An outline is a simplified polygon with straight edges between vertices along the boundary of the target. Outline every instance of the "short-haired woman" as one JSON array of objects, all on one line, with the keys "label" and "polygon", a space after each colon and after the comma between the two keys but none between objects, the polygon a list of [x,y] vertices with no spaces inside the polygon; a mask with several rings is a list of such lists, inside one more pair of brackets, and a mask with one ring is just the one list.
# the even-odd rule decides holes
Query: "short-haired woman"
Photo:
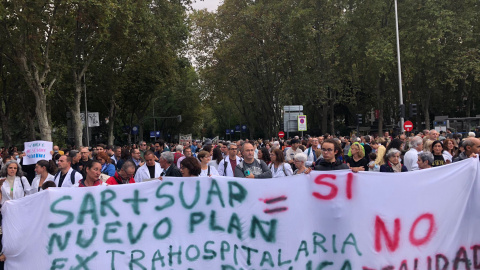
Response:
[{"label": "short-haired woman", "polygon": [[399,150],[395,148],[391,148],[386,154],[387,162],[384,164],[380,166],[380,172],[404,172],[408,171],[406,167],[402,164],[400,162],[400,150]]},{"label": "short-haired woman", "polygon": [[181,171],[183,177],[199,176],[201,172],[201,168],[200,163],[196,158],[192,157],[187,157],[181,161],[180,166],[180,173]]},{"label": "short-haired woman", "polygon": [[209,152],[203,150],[198,153],[197,157],[199,160],[201,164],[201,172],[199,176],[205,176],[220,175],[215,167],[208,164],[211,160],[211,156]]},{"label": "short-haired woman", "polygon": [[296,153],[294,157],[294,163],[297,169],[294,171],[293,175],[306,174],[310,173],[311,169],[310,166],[308,169],[305,165],[305,164],[307,160],[307,155],[303,153]]}]

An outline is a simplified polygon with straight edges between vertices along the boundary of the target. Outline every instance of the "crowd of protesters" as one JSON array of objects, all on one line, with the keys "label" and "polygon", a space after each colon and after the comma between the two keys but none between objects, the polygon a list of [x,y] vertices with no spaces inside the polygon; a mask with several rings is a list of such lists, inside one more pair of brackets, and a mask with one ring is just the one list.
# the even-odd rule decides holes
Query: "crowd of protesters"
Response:
[{"label": "crowd of protesters", "polygon": [[[435,130],[426,130],[409,136],[402,134],[394,138],[387,131],[381,136],[362,136],[338,137],[327,134],[318,137],[292,138],[288,139],[220,141],[216,142],[209,140],[201,142],[195,140],[179,144],[168,144],[161,140],[148,144],[144,141],[128,146],[107,146],[100,143],[94,147],[82,147],[78,149],[60,149],[55,145],[52,150],[52,160],[41,160],[32,165],[23,165],[23,153],[15,147],[1,149],[0,172],[1,203],[16,199],[54,187],[87,187],[105,185],[133,184],[154,179],[163,180],[163,177],[220,176],[251,178],[272,178],[309,173],[313,170],[323,171],[347,169],[353,171],[402,172],[426,169],[445,165],[470,158],[477,158],[480,153],[480,140],[477,134],[470,132],[466,138],[450,132],[439,132]],[[2,252],[0,261],[6,260]]]}]

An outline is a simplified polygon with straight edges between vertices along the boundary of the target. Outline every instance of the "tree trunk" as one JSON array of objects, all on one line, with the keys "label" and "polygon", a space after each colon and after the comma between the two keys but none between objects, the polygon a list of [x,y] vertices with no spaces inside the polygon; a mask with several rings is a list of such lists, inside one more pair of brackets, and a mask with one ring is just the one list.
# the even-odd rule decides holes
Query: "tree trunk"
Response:
[{"label": "tree trunk", "polygon": [[[83,90],[81,78],[80,78],[74,73],[75,90],[73,103],[69,106],[72,117],[74,136],[75,145],[79,148],[83,146],[83,127],[80,116],[81,110],[81,99]],[[88,124],[88,115],[85,115],[85,126],[89,125]],[[87,143],[88,138],[84,141]]]},{"label": "tree trunk", "polygon": [[323,134],[327,133],[328,115],[328,103],[325,103],[322,107],[321,123],[322,123],[321,133]]},{"label": "tree trunk", "polygon": [[36,99],[36,106],[35,111],[37,116],[39,128],[40,132],[41,140],[48,141],[52,141],[51,127],[49,121],[48,122],[47,103],[46,96],[44,90],[44,89],[41,85],[37,85],[36,89],[34,91],[33,89]]},{"label": "tree trunk", "polygon": [[28,128],[27,126],[27,139],[30,141],[35,141],[36,139],[36,135],[35,126],[34,117],[29,117],[31,116],[29,112],[28,114],[27,121]]},{"label": "tree trunk", "polygon": [[109,115],[108,132],[108,142],[107,140],[108,145],[114,145],[114,138],[115,140],[114,134],[114,130],[115,114],[116,108],[114,99],[114,95],[111,95],[111,99],[109,111]]},{"label": "tree trunk", "polygon": [[[22,73],[29,88],[33,93],[35,97],[36,105],[35,110],[41,136],[41,140],[52,141],[51,130],[51,126],[50,126],[47,108],[47,101],[45,92],[45,88],[42,84],[45,80],[46,75],[49,71],[48,64],[46,64],[47,68],[40,77],[38,70],[36,69],[31,70],[27,62],[27,59],[24,53],[19,53],[16,60],[19,67]],[[53,79],[48,85],[47,89],[51,89],[56,79]]]},{"label": "tree trunk", "polygon": [[335,115],[334,111],[335,99],[333,92],[332,95],[330,107],[330,128],[331,133],[329,133],[333,136],[335,133],[335,125],[334,127]]},{"label": "tree trunk", "polygon": [[379,78],[377,90],[378,108],[379,112],[378,127],[378,135],[381,136],[383,135],[383,124],[384,120],[383,115],[384,111],[383,110],[383,97],[382,95],[385,91],[385,81],[386,77],[383,73]]},{"label": "tree trunk", "polygon": [[12,145],[12,140],[10,126],[8,120],[8,116],[2,112],[1,111],[0,115],[2,131],[2,137],[4,144],[4,145],[6,148]]}]

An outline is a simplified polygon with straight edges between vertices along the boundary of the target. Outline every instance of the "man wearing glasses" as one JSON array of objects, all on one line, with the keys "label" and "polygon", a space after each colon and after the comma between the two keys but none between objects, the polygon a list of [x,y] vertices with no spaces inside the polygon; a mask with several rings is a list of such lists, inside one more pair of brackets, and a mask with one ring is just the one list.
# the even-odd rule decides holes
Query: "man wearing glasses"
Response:
[{"label": "man wearing glasses", "polygon": [[91,159],[90,155],[91,153],[88,148],[89,147],[82,147],[80,150],[80,159],[78,163],[78,168],[80,173],[83,169],[83,168],[87,162]]},{"label": "man wearing glasses", "polygon": [[323,158],[319,160],[317,165],[315,166],[315,170],[324,171],[336,170],[349,169],[348,165],[342,162],[337,158],[340,154],[342,150],[339,144],[332,139],[326,139],[322,145],[321,149]]},{"label": "man wearing glasses", "polygon": [[140,141],[139,146],[140,154],[142,159],[144,159],[145,152],[147,151],[147,145],[145,141]]},{"label": "man wearing glasses", "polygon": [[228,149],[228,155],[221,160],[218,166],[218,171],[219,175],[223,176],[227,176],[234,177],[235,168],[237,164],[239,164],[242,160],[241,158],[237,156],[237,145],[233,143],[228,144],[228,146],[225,142],[224,146]]},{"label": "man wearing glasses", "polygon": [[316,150],[318,149],[319,142],[318,138],[314,137],[312,138],[311,139],[311,146],[307,149],[304,152],[305,155],[307,155],[307,161],[305,162],[305,166],[308,167],[314,167],[317,160],[318,159],[322,158],[321,157],[317,157],[315,151]]}]

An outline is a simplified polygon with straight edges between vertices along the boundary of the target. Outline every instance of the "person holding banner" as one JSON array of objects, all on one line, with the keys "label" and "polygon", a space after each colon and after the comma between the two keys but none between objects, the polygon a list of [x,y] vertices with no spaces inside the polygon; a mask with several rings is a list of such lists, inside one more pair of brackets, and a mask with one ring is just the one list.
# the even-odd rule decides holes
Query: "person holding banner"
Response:
[{"label": "person holding banner", "polygon": [[41,192],[43,183],[49,181],[54,181],[54,174],[56,174],[57,168],[56,164],[51,160],[49,161],[45,160],[41,160],[36,163],[35,169],[36,175],[32,182],[32,186],[31,184],[33,194],[34,192]]},{"label": "person holding banner", "polygon": [[227,146],[229,152],[227,157],[226,157],[221,161],[220,161],[218,169],[219,175],[224,176],[234,177],[235,168],[237,164],[241,162],[242,160],[241,158],[237,156],[237,145],[234,143],[229,143]]},{"label": "person holding banner", "polygon": [[[264,161],[255,159],[254,156],[254,146],[248,142],[243,143],[243,161],[237,164],[234,175],[235,177],[254,178],[272,178],[272,173]],[[238,148],[238,143],[237,146]]]},{"label": "person holding banner", "polygon": [[394,173],[402,172],[406,172],[408,171],[406,167],[402,164],[400,162],[400,150],[399,150],[395,148],[391,148],[387,153],[386,156],[387,162],[384,164],[380,166],[380,172],[396,172]]},{"label": "person holding banner", "polygon": [[108,185],[132,184],[135,183],[134,177],[135,173],[135,165],[132,161],[128,160],[123,163],[123,164],[121,168],[116,172],[114,176],[110,177],[106,182],[107,186]]},{"label": "person holding banner", "polygon": [[85,176],[84,179],[81,179],[76,186],[79,187],[90,187],[95,186],[106,185],[100,178],[102,165],[99,161],[95,160],[92,160],[88,161],[84,168],[84,172]]},{"label": "person holding banner", "polygon": [[[160,164],[159,163],[155,161],[155,157],[154,152],[153,152],[149,150],[147,151],[146,151],[144,156],[145,158],[145,162],[137,171],[134,178],[136,183],[142,182],[144,180],[156,178],[157,179],[160,177],[163,171]],[[140,151],[137,149],[135,149],[136,152]]]},{"label": "person holding banner", "polygon": [[306,166],[307,159],[308,159],[306,154],[304,153],[297,153],[294,157],[294,162],[297,169],[293,172],[293,175],[308,174],[309,174],[312,169],[309,165],[308,169]]},{"label": "person holding banner", "polygon": [[219,174],[216,168],[215,167],[208,164],[211,160],[211,156],[209,152],[201,150],[197,156],[200,161],[201,165],[201,171],[200,176],[210,176],[208,177],[219,175]]},{"label": "person holding banner", "polygon": [[369,167],[368,165],[370,161],[365,158],[365,151],[362,145],[358,142],[354,142],[351,146],[348,154],[346,158],[346,162],[347,164],[353,172],[364,171],[368,171]]},{"label": "person holding banner", "polygon": [[21,198],[32,193],[32,189],[26,177],[23,176],[23,172],[20,166],[16,160],[10,160],[4,165],[0,171],[0,184],[2,196],[1,201],[2,206],[5,201]]},{"label": "person holding banner", "polygon": [[333,139],[326,139],[322,145],[321,149],[323,157],[319,160],[317,165],[314,168],[315,170],[324,171],[336,170],[349,169],[348,165],[341,162],[338,158],[342,151],[340,144]]},{"label": "person holding banner", "polygon": [[[282,177],[289,176],[293,175],[293,171],[290,165],[291,164],[289,164],[285,162],[283,152],[279,149],[274,149],[270,155],[271,161],[271,162],[268,166],[272,174],[272,178]],[[294,154],[296,155],[299,154],[303,154],[303,152],[299,153]]]},{"label": "person holding banner", "polygon": [[197,158],[191,157],[187,157],[181,161],[180,166],[180,171],[182,175],[182,177],[195,177],[200,175],[201,171],[201,167],[199,162]]}]

